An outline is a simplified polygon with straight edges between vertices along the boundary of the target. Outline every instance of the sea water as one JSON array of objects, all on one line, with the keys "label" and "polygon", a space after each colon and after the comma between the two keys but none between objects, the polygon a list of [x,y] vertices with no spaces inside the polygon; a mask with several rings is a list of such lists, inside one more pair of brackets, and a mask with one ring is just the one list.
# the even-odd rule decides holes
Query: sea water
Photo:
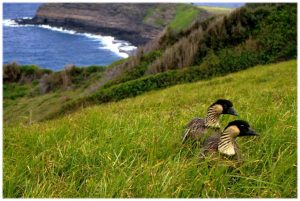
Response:
[{"label": "sea water", "polygon": [[86,33],[78,33],[73,30],[67,30],[60,27],[53,27],[46,25],[19,25],[13,20],[17,18],[31,18],[35,15],[36,11],[41,4],[33,3],[3,3],[3,61],[5,64],[15,62],[22,65],[29,64],[34,64],[44,68],[55,70],[63,69],[67,65],[72,64],[79,66],[100,65],[105,66],[110,64],[113,62],[129,56],[129,52],[137,48],[125,41],[117,40],[111,36],[105,36]]}]

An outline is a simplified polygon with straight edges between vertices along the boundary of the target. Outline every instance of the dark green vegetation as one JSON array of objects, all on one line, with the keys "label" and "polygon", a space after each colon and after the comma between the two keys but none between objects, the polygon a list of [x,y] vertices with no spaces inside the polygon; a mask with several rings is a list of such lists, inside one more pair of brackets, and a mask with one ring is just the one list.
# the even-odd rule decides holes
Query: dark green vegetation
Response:
[{"label": "dark green vegetation", "polygon": [[[296,57],[296,37],[297,33],[296,29],[297,9],[296,4],[260,4],[255,6],[251,4],[250,5],[234,11],[228,16],[215,17],[210,19],[193,23],[191,27],[179,33],[166,33],[164,40],[169,42],[164,46],[165,50],[161,57],[149,65],[147,72],[152,73],[163,72],[172,69],[177,69],[195,65],[200,65],[205,62],[208,68],[215,67],[218,60],[225,64],[220,67],[224,71],[230,71],[231,65],[241,65],[252,66],[261,63],[268,63]],[[210,61],[211,55],[215,55],[216,61],[209,65],[206,61]],[[159,45],[151,49],[162,49]],[[225,62],[222,59],[227,58]]]},{"label": "dark green vegetation", "polygon": [[54,72],[50,70],[46,69],[41,69],[34,65],[19,65],[15,63],[10,64],[5,64],[4,67],[3,78],[3,82],[8,86],[11,84],[16,87],[15,83],[22,84],[31,84],[33,87],[39,85],[39,89],[37,93],[43,94],[48,92],[57,90],[63,88],[65,89],[69,87],[77,87],[81,85],[88,85],[87,80],[89,81],[94,77],[99,78],[104,70],[104,67],[100,66],[78,67],[71,65],[67,66],[64,70],[58,72]]},{"label": "dark green vegetation", "polygon": [[24,85],[20,85],[13,83],[11,84],[4,84],[3,87],[3,98],[5,99],[9,99],[14,100],[18,98],[23,97],[26,95],[28,95],[30,90],[30,86]]},{"label": "dark green vegetation", "polygon": [[[122,100],[116,103],[108,103],[84,109],[58,119],[27,125],[4,126],[4,138],[3,156],[4,172],[3,189],[4,197],[33,197],[37,198],[56,197],[108,197],[172,197],[191,198],[204,197],[291,198],[296,198],[297,194],[297,84],[297,62],[293,60],[286,62],[256,67],[214,79],[179,85],[162,90],[149,92],[137,97]],[[200,150],[181,145],[181,135],[187,122],[195,116],[203,116],[211,103],[220,97],[232,100],[236,109],[240,114],[239,119],[247,120],[254,129],[260,134],[260,138],[241,138],[237,140],[241,150],[244,162],[239,166],[229,160],[208,158],[204,161],[198,160]],[[222,126],[237,118],[231,116],[222,116],[221,121]]]}]

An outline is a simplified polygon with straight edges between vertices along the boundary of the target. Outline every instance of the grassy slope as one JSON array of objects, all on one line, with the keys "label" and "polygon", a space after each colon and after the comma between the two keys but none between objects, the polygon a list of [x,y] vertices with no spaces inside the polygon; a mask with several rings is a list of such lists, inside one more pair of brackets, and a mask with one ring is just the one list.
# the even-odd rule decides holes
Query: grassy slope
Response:
[{"label": "grassy slope", "polygon": [[234,10],[234,8],[217,7],[205,6],[196,6],[199,8],[206,10],[206,11],[215,15],[227,14]]},{"label": "grassy slope", "polygon": [[[37,85],[22,84],[12,83],[8,84],[4,84],[4,92],[3,96],[4,108],[3,106],[4,113],[3,118],[5,124],[11,124],[31,122],[40,121],[46,118],[50,115],[56,112],[60,111],[62,106],[67,103],[82,96],[86,96],[88,92],[87,86],[93,86],[90,84],[97,84],[96,81],[99,80],[102,75],[102,72],[93,72],[91,76],[87,79],[81,78],[82,80],[79,82],[74,82],[71,90],[58,89],[53,92],[51,92],[44,94],[36,94],[39,90]],[[111,67],[125,60],[120,60],[113,63],[109,66]],[[74,80],[80,76],[73,76]],[[91,66],[86,69],[89,69],[94,66]],[[59,86],[62,88],[64,86]]]},{"label": "grassy slope", "polygon": [[181,5],[177,6],[175,18],[170,22],[169,26],[173,29],[178,31],[183,29],[185,28],[192,23],[192,22],[196,17],[199,13],[199,9],[196,7],[188,5]]},{"label": "grassy slope", "polygon": [[[173,4],[176,6],[165,7],[167,6],[157,6],[148,10],[143,22],[150,25],[158,27],[164,27],[168,25],[175,30],[178,31],[187,27],[203,10],[199,9],[196,7],[192,5],[184,4]],[[172,20],[172,15],[174,15]],[[163,5],[165,4],[160,4]]]},{"label": "grassy slope", "polygon": [[[59,119],[27,126],[4,127],[4,197],[11,197],[200,197],[296,197],[297,188],[296,167],[297,160],[296,103],[296,60],[272,65],[261,66],[208,81],[179,85],[160,91],[153,91],[138,97],[98,106],[91,107]],[[201,162],[198,159],[199,150],[181,146],[181,135],[184,125],[194,116],[203,116],[209,104],[220,97],[232,100],[241,119],[249,120],[250,124],[262,136],[258,138],[242,138],[238,140],[245,161],[239,168],[232,168],[232,162],[221,160],[214,162],[209,159]],[[235,117],[222,116],[222,126]]]},{"label": "grassy slope", "polygon": [[[39,121],[45,118],[52,113],[60,111],[62,105],[66,103],[71,100],[78,98],[82,93],[82,89],[76,89],[78,90],[59,91],[32,97],[22,97],[18,99],[14,100],[8,99],[4,99],[4,114],[3,116],[5,124],[11,124],[15,125],[17,123],[27,123],[32,122]],[[8,92],[7,96],[11,95]]]}]

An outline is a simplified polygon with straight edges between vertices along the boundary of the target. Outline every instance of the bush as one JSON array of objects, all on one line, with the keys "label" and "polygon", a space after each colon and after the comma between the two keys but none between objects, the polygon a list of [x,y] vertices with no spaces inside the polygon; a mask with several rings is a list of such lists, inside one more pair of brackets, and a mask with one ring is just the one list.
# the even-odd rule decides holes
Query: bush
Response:
[{"label": "bush", "polygon": [[56,73],[50,74],[52,75],[45,74],[40,80],[39,85],[40,93],[44,94],[59,88],[62,86],[63,82],[62,77],[60,73],[54,72]]},{"label": "bush", "polygon": [[22,65],[20,68],[21,73],[21,77],[20,78],[19,83],[25,83],[29,84],[35,80],[40,79],[43,75],[43,71],[36,66],[34,65]]},{"label": "bush", "polygon": [[99,72],[103,72],[105,69],[105,67],[103,66],[91,66],[84,68],[88,76],[89,75],[93,73]]},{"label": "bush", "polygon": [[37,82],[37,80],[41,79],[44,74],[51,74],[52,72],[51,70],[47,69],[41,69],[38,67],[34,65],[19,65],[14,62],[15,63],[9,64],[5,64],[4,67],[3,79],[4,83],[11,83],[13,82],[23,84],[29,84],[33,82]]},{"label": "bush", "polygon": [[[202,22],[195,22],[187,29],[176,35],[169,30],[165,31],[165,34],[160,38],[169,45],[161,45],[166,49],[161,56],[150,65],[147,72],[154,74],[172,69],[183,68],[192,65],[200,65],[208,55],[210,50],[214,51],[215,53],[224,51],[222,54],[229,49],[240,45],[253,38],[260,47],[261,54],[260,57],[264,60],[260,63],[280,61],[293,58],[297,55],[296,39],[297,33],[296,29],[297,15],[297,4],[251,4],[236,10],[229,15],[220,17],[210,18]],[[251,62],[247,55],[254,53],[252,52],[244,52],[241,56],[248,59],[247,63],[258,63],[256,62]],[[240,64],[243,66],[246,64]]]},{"label": "bush", "polygon": [[276,7],[272,7],[272,12],[266,17],[264,21],[261,22],[261,29],[257,35],[257,39],[264,52],[265,58],[270,62],[285,60],[295,58],[297,54],[297,4],[289,3],[291,4],[277,4]]},{"label": "bush", "polygon": [[154,75],[150,75],[145,77],[114,85],[108,88],[102,88],[97,92],[90,96],[83,98],[70,102],[62,107],[61,113],[65,113],[67,111],[73,110],[80,106],[84,106],[97,103],[103,103],[113,101],[117,101],[125,98],[132,97],[139,95],[147,91],[159,89],[181,83],[191,82],[202,79],[210,78],[214,74],[207,70],[200,69],[197,65],[193,67],[187,68],[179,70],[172,70],[167,72],[161,73]]},{"label": "bush", "polygon": [[39,69],[37,66],[33,65],[24,65],[20,67],[21,73],[26,76],[29,75],[33,75],[38,74],[36,73],[40,70]]},{"label": "bush", "polygon": [[220,60],[218,56],[216,56],[213,50],[209,50],[208,54],[206,56],[203,60],[203,61],[200,66],[201,69],[204,70],[209,70],[212,74],[216,74],[220,65]]},{"label": "bush", "polygon": [[160,56],[161,56],[161,51],[153,51],[146,54],[144,54],[142,49],[140,49],[140,51],[136,56],[131,59],[131,64],[127,64],[132,66],[126,66],[124,72],[121,73],[121,75],[107,83],[102,87],[107,88],[113,85],[121,83],[140,78],[140,77],[144,76],[147,69],[149,65],[150,64],[154,61]]},{"label": "bush", "polygon": [[105,67],[100,66],[78,67],[74,65],[67,65],[63,70],[53,73],[48,75],[48,74],[43,76],[39,83],[40,85],[40,90],[41,94],[46,93],[60,89],[66,90],[75,87],[82,86],[86,86],[92,76],[94,76],[98,72],[102,73],[105,69]]},{"label": "bush", "polygon": [[5,64],[3,70],[3,81],[4,83],[13,82],[17,82],[19,80],[21,73],[20,66],[16,63],[14,62],[10,64]]}]

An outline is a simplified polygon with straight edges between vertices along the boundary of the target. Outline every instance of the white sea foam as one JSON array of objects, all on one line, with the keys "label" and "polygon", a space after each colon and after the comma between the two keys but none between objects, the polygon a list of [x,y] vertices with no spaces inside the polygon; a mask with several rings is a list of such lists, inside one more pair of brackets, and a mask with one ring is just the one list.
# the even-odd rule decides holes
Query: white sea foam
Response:
[{"label": "white sea foam", "polygon": [[[18,24],[15,20],[11,19],[3,19],[3,25],[9,27],[24,27],[35,26],[33,25],[24,25]],[[33,19],[30,17],[23,17],[23,19]]]},{"label": "white sea foam", "polygon": [[17,24],[15,20],[9,19],[4,19],[3,21],[3,25],[9,27],[14,27],[21,26]]},{"label": "white sea foam", "polygon": [[136,47],[135,46],[127,45],[128,46],[124,46],[120,47],[120,50],[127,51],[132,51],[136,49]]},{"label": "white sea foam", "polygon": [[47,29],[52,31],[56,31],[58,32],[74,35],[75,33],[75,35],[77,34],[76,31],[65,29],[64,29],[61,27],[54,27],[47,25],[35,25],[41,28]]},{"label": "white sea foam", "polygon": [[[136,47],[131,45],[129,42],[118,40],[111,36],[105,36],[87,33],[79,33],[73,30],[63,29],[65,28],[59,27],[54,27],[47,25],[22,25],[18,24],[15,20],[9,19],[5,19],[3,20],[3,24],[4,26],[13,27],[30,27],[35,26],[53,31],[55,31],[67,34],[78,35],[84,36],[89,38],[95,41],[99,41],[100,45],[99,49],[106,49],[111,51],[121,57],[126,58],[128,57],[130,52],[135,51]],[[31,19],[27,17],[25,18],[22,19]]]}]

